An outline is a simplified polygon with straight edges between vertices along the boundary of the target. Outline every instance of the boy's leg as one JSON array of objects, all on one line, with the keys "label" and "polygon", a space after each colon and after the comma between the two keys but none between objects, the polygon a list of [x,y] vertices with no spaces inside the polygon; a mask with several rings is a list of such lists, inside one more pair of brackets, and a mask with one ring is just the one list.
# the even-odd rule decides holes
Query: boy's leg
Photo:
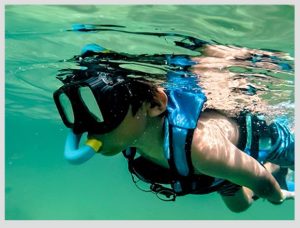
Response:
[{"label": "boy's leg", "polygon": [[274,120],[269,126],[266,122],[263,115],[256,116],[248,112],[241,114],[237,121],[240,127],[240,139],[238,147],[263,164],[267,162],[270,162],[274,164],[294,170],[294,134],[291,132],[283,121],[279,119]]},{"label": "boy's leg", "polygon": [[[225,204],[232,212],[236,212],[237,213],[242,212],[246,210],[250,207],[254,200],[254,192],[249,189],[245,187],[239,186],[239,188],[237,187],[235,187],[235,190],[230,193],[230,194],[222,192],[219,191],[219,193],[222,197],[222,199]],[[234,186],[236,185],[235,184],[231,184]]]},{"label": "boy's leg", "polygon": [[237,121],[240,127],[240,140],[238,146],[240,148],[253,157],[261,163],[264,164],[268,162],[275,164],[283,168],[289,168],[294,170],[294,135],[288,128],[284,122],[280,119],[276,119],[268,126],[263,116],[252,115],[251,113],[243,113]]},{"label": "boy's leg", "polygon": [[293,170],[294,170],[294,136],[288,128],[288,127],[278,121],[274,121],[269,127],[270,131],[271,145],[266,156],[265,160],[266,162],[270,162],[278,165],[281,167],[289,168]]}]

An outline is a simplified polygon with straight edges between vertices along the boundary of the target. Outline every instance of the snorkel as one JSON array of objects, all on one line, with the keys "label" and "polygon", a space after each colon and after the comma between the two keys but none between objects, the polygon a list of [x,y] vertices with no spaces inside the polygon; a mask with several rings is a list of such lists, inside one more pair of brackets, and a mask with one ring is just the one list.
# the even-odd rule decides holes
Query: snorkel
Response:
[{"label": "snorkel", "polygon": [[80,140],[82,136],[82,132],[81,134],[75,134],[72,129],[68,134],[66,140],[65,145],[64,156],[67,161],[68,161],[72,164],[81,164],[85,162],[91,158],[100,150],[102,146],[102,142],[96,139],[92,138],[87,140],[83,146],[79,147]]}]

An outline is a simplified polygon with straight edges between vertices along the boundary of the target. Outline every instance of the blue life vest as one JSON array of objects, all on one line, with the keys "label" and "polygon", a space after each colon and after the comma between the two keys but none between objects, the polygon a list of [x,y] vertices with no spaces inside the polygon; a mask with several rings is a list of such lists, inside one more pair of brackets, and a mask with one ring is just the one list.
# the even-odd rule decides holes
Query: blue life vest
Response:
[{"label": "blue life vest", "polygon": [[176,71],[178,72],[169,72],[167,75],[168,84],[166,86],[166,92],[168,97],[167,112],[164,124],[165,135],[164,138],[164,156],[168,161],[171,168],[175,170],[180,176],[189,176],[192,172],[191,168],[190,151],[194,129],[197,127],[197,123],[201,113],[203,106],[207,99],[198,84],[196,76],[192,75],[186,75],[186,72]]},{"label": "blue life vest", "polygon": [[[191,160],[191,145],[194,131],[201,113],[203,106],[207,99],[199,85],[197,76],[185,71],[177,71],[175,72],[168,72],[167,77],[167,83],[165,87],[168,100],[166,115],[164,125],[164,155],[169,164],[170,170],[158,167],[154,164],[148,165],[152,162],[142,161],[148,164],[138,164],[142,162],[138,161],[137,162],[137,167],[134,167],[135,148],[130,148],[123,152],[124,156],[128,159],[129,167],[130,172],[136,174],[141,179],[152,184],[157,181],[151,179],[151,170],[148,172],[144,170],[138,171],[138,169],[148,169],[157,170],[160,175],[169,171],[168,177],[171,178],[171,181],[166,180],[163,184],[171,184],[174,195],[197,194],[206,194],[218,190],[220,186],[224,183],[224,180],[204,175],[195,175],[194,172]],[[156,189],[151,186],[151,190]],[[157,189],[161,190],[161,186]]]}]

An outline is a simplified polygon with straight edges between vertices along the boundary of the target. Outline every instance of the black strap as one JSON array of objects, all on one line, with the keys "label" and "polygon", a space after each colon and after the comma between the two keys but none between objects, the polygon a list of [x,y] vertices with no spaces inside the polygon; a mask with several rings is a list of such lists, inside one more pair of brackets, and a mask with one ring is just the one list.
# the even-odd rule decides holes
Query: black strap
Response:
[{"label": "black strap", "polygon": [[172,126],[169,123],[168,127],[169,135],[169,142],[170,158],[169,156],[168,162],[170,169],[174,174],[175,176],[179,177],[180,175],[176,167],[174,158],[174,154],[173,143],[172,144],[173,140]]},{"label": "black strap", "polygon": [[259,143],[259,139],[263,136],[269,135],[270,134],[269,132],[270,130],[265,120],[259,118],[258,116],[254,115],[252,117],[252,135],[251,156],[257,160],[258,160],[259,156],[259,150],[260,152]]},{"label": "black strap", "polygon": [[191,148],[193,137],[194,131],[193,129],[189,129],[187,133],[186,140],[185,148],[186,158],[187,164],[189,168],[189,175],[187,176],[190,176],[194,174],[194,168],[192,163],[191,154]]},{"label": "black strap", "polygon": [[257,118],[256,116],[252,116],[252,139],[251,152],[251,156],[255,159],[257,160],[259,151],[259,129],[257,123]]}]

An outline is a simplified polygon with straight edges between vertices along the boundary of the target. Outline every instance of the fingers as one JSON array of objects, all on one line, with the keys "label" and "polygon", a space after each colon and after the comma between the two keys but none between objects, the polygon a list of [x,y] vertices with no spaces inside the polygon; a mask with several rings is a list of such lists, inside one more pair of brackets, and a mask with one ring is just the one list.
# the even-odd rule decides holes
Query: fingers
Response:
[{"label": "fingers", "polygon": [[284,197],[284,200],[293,199],[295,198],[295,192],[293,191],[289,191],[282,189],[281,190],[281,191]]}]

